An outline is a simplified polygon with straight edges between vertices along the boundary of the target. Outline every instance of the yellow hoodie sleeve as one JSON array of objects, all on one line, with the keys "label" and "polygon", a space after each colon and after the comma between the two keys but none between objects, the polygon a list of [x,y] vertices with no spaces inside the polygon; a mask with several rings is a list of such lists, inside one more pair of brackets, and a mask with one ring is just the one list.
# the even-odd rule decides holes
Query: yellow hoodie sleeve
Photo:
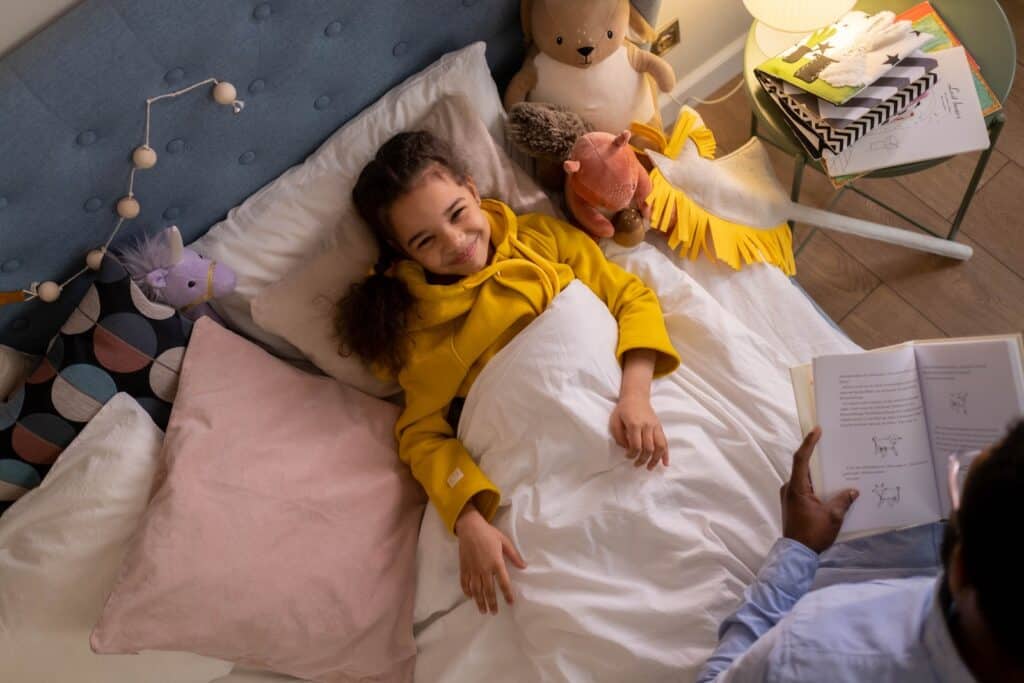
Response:
[{"label": "yellow hoodie sleeve", "polygon": [[540,214],[530,214],[519,218],[519,237],[535,246],[544,256],[570,266],[575,276],[590,288],[607,306],[619,325],[619,337],[616,355],[621,366],[626,352],[633,349],[650,349],[657,352],[654,377],[659,377],[673,372],[679,365],[680,359],[669,338],[660,304],[655,293],[636,276],[609,261],[596,243],[584,232],[558,219]]},{"label": "yellow hoodie sleeve", "polygon": [[500,490],[486,477],[461,443],[454,435],[454,431],[440,410],[425,412],[425,402],[407,393],[409,403],[396,424],[400,459],[410,466],[413,476],[423,487],[432,503],[437,509],[447,529],[454,534],[454,524],[466,504],[473,499],[482,515],[490,522],[496,512],[500,501]]}]

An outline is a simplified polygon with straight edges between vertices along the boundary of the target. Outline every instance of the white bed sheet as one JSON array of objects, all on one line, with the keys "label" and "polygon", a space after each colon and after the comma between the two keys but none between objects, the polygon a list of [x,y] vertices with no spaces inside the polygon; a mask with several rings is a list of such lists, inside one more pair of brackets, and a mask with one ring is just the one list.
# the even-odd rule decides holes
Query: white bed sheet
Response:
[{"label": "white bed sheet", "polygon": [[530,565],[525,571],[512,570],[518,601],[495,616],[482,616],[459,590],[457,545],[429,507],[421,531],[417,595],[418,647],[416,681],[677,681],[691,678],[715,644],[718,624],[735,606],[779,532],[778,492],[800,437],[787,368],[816,354],[856,350],[778,270],[764,266],[736,272],[710,264],[685,263],[682,270],[651,244],[630,251],[608,243],[608,256],[639,275],[659,292],[669,331],[684,363],[676,373],[655,383],[651,397],[664,425],[672,453],[672,466],[657,472],[636,471],[608,435],[608,421],[622,376],[613,353],[618,330],[606,307],[579,282],[569,286],[547,311],[492,360],[472,388],[460,423],[460,437],[503,492],[504,501],[495,522],[516,544]]}]

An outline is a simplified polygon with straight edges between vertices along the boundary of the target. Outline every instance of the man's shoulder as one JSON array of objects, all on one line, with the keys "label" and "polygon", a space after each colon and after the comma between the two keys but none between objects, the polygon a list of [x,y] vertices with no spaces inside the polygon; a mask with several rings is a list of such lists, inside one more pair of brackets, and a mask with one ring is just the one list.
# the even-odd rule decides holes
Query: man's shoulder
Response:
[{"label": "man's shoulder", "polygon": [[878,680],[894,680],[894,674],[912,675],[915,668],[924,663],[915,653],[920,646],[922,624],[930,608],[936,580],[927,576],[910,578],[837,585],[807,593],[775,628],[781,628],[775,654],[784,671],[818,673],[834,666],[837,681],[862,681],[876,675]]}]

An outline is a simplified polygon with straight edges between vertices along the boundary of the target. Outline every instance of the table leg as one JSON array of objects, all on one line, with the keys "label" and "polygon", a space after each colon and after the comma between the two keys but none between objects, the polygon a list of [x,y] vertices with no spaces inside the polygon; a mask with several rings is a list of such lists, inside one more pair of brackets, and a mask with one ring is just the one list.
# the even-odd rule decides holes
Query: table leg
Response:
[{"label": "table leg", "polygon": [[[807,161],[803,154],[797,154],[794,158],[794,174],[791,195],[792,202],[798,202],[800,197],[803,175]],[[787,221],[792,234],[795,226],[795,221]]]},{"label": "table leg", "polygon": [[758,124],[758,120],[756,114],[752,113],[751,120],[751,126],[750,137],[757,137]]},{"label": "table leg", "polygon": [[972,201],[1005,123],[1005,115],[1000,111],[994,117],[989,129],[990,145],[982,154],[979,160],[974,173],[965,193],[947,238],[951,240],[955,239]]}]

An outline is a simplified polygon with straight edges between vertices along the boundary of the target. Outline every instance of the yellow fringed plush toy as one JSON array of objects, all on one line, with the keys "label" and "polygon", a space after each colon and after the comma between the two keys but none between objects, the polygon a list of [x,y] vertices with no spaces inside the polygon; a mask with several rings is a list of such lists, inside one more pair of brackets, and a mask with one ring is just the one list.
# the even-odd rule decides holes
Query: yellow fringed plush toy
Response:
[{"label": "yellow fringed plush toy", "polygon": [[[569,207],[579,225],[597,238],[609,235],[609,219],[615,228],[614,235],[618,243],[628,247],[642,240],[644,215],[649,215],[651,227],[667,234],[669,245],[691,260],[702,253],[738,269],[752,263],[772,264],[791,277],[796,271],[789,220],[963,260],[972,257],[972,247],[806,206],[792,201],[775,175],[766,148],[756,136],[723,158],[714,159],[716,145],[713,135],[694,110],[684,106],[669,139],[651,126],[635,123],[630,130],[655,142],[653,149],[633,150],[648,162],[649,173],[637,175],[635,159],[623,159],[624,154],[632,155],[623,137],[590,132],[579,137],[572,149],[564,149],[565,141],[551,149],[573,162],[565,167],[573,172],[565,186]],[[517,144],[540,137],[543,131],[522,129],[511,139]]]},{"label": "yellow fringed plush toy", "polygon": [[651,227],[665,233],[672,248],[692,259],[703,253],[710,258],[716,258],[737,270],[750,263],[770,263],[791,277],[796,271],[791,232],[785,220],[779,222],[772,211],[758,211],[758,193],[767,181],[775,180],[762,147],[756,144],[756,138],[728,156],[714,161],[716,142],[712,132],[691,108],[685,107],[680,113],[670,138],[643,124],[633,123],[634,132],[657,140],[657,146],[645,152],[655,162],[650,174],[652,190],[647,199],[651,212]]},{"label": "yellow fringed plush toy", "polygon": [[[774,179],[761,147],[749,144],[725,158],[712,162],[717,147],[714,137],[693,109],[683,108],[670,139],[654,128],[634,122],[631,131],[657,143],[653,150],[640,152],[625,145],[629,133],[614,136],[599,132],[584,133],[575,144],[564,166],[569,173],[565,187],[567,204],[578,225],[596,238],[611,236],[614,223],[616,241],[628,247],[640,242],[644,230],[636,225],[638,215],[622,212],[632,209],[650,221],[650,228],[666,233],[670,246],[692,260],[702,254],[719,260],[738,270],[749,263],[770,263],[789,275],[796,273],[791,236],[787,222],[774,220],[768,200],[758,205],[759,190],[765,188],[765,178]],[[655,164],[648,174],[634,154],[647,154]]]}]

